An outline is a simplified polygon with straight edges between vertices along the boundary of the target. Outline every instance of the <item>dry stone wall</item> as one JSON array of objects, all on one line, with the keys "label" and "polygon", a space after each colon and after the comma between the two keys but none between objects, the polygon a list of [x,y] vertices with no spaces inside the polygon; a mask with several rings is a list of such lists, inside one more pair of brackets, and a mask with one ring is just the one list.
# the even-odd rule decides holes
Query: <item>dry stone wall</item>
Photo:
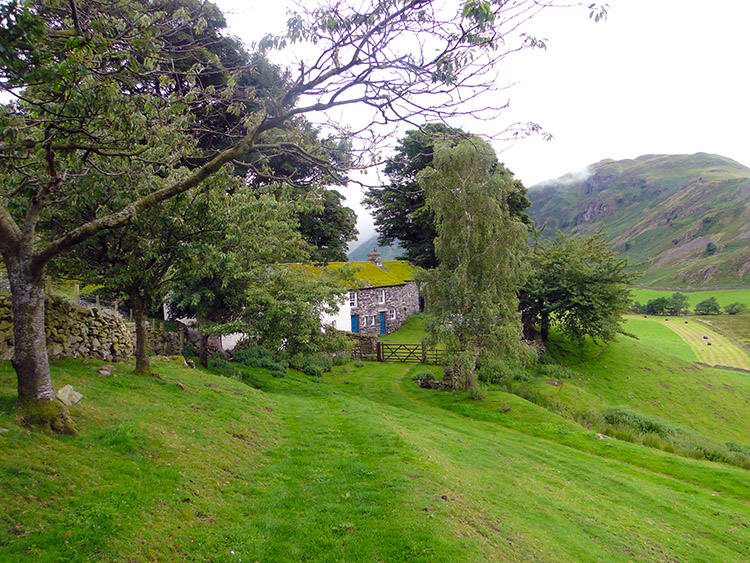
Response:
[{"label": "dry stone wall", "polygon": [[[50,358],[73,357],[82,357],[102,359],[106,361],[122,361],[132,356],[134,348],[134,337],[124,321],[118,317],[106,314],[99,309],[90,309],[75,305],[60,297],[50,297],[47,302],[45,318],[48,354]],[[11,359],[13,352],[12,316],[10,298],[0,295],[0,359]]]},{"label": "dry stone wall", "polygon": [[[123,361],[133,356],[135,339],[135,325],[97,308],[88,308],[74,304],[60,297],[48,298],[45,318],[48,353],[50,358],[81,357],[114,361]],[[182,338],[179,332],[172,332],[149,327],[149,343],[150,353],[157,355],[170,355],[181,354]],[[0,360],[12,359],[13,347],[12,309],[9,297],[0,294]]]}]

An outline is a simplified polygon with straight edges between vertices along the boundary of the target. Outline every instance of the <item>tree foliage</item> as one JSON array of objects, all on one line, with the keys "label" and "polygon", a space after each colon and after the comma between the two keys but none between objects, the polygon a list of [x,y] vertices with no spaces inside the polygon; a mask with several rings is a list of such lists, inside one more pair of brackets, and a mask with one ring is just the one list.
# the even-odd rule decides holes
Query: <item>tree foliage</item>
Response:
[{"label": "tree foliage", "polygon": [[433,343],[439,342],[449,350],[449,362],[446,372],[452,386],[473,387],[477,359],[483,355],[517,359],[523,356],[521,329],[516,292],[526,271],[523,259],[527,227],[509,213],[508,195],[514,188],[511,176],[498,168],[494,152],[488,144],[474,138],[439,147],[433,157],[433,167],[426,167],[419,176],[419,182],[426,194],[426,204],[434,216],[438,235],[435,241],[435,252],[438,264],[435,269],[419,271],[418,277],[425,299],[428,332]]},{"label": "tree foliage", "polygon": [[626,272],[627,261],[617,258],[617,254],[609,248],[601,232],[589,237],[571,236],[558,232],[558,239],[550,244],[539,243],[532,250],[530,258],[532,274],[521,290],[521,306],[527,336],[533,325],[540,325],[543,340],[547,340],[550,327],[553,322],[567,335],[575,341],[582,341],[585,335],[604,342],[612,340],[617,333],[624,333],[622,327],[622,314],[626,312],[630,304],[630,294],[626,286],[633,281],[634,276]]},{"label": "tree foliage", "polygon": [[748,307],[743,303],[737,302],[733,302],[724,306],[724,310],[727,314],[731,315],[735,315],[744,311]]},{"label": "tree foliage", "polygon": [[720,314],[721,310],[717,301],[715,297],[711,297],[707,299],[702,301],[695,306],[694,311],[696,315],[716,315]]},{"label": "tree foliage", "polygon": [[636,302],[633,307],[635,312],[656,315],[666,314],[679,316],[685,313],[689,310],[689,301],[686,295],[679,292],[674,292],[669,298],[665,296],[649,300],[644,306]]},{"label": "tree foliage", "polygon": [[[386,245],[398,242],[405,251],[404,258],[421,267],[430,268],[437,266],[434,244],[437,233],[433,211],[426,205],[426,195],[422,186],[417,180],[419,173],[432,165],[437,146],[448,148],[473,137],[459,129],[451,128],[439,123],[433,123],[416,130],[408,131],[398,144],[396,153],[386,163],[384,171],[390,181],[389,186],[368,188],[364,202],[372,211],[379,237],[379,244]],[[531,204],[526,195],[526,190],[520,181],[515,180],[507,195],[510,214],[527,223],[531,221],[524,212]],[[506,170],[492,154],[493,166],[501,173],[512,177],[512,173]]]}]

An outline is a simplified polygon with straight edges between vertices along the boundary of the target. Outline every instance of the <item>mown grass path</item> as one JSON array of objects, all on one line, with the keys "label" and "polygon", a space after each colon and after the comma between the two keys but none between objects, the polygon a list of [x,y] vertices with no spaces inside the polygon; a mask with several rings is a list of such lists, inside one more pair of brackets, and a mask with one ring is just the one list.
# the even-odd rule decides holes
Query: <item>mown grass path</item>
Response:
[{"label": "mown grass path", "polygon": [[[725,336],[699,323],[679,317],[661,317],[649,315],[645,320],[665,326],[680,336],[690,347],[699,361],[711,365],[720,365],[750,369],[750,355]],[[628,318],[637,318],[632,316]]]}]

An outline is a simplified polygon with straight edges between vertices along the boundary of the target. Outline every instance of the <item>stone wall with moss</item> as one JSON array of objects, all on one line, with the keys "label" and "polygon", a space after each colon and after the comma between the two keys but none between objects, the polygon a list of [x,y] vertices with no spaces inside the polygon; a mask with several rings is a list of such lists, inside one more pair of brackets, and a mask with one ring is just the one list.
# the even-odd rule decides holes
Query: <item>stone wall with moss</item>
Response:
[{"label": "stone wall with moss", "polygon": [[[98,309],[90,309],[76,305],[60,297],[48,298],[45,318],[47,337],[47,346],[50,358],[73,357],[82,357],[100,359],[107,361],[122,361],[133,356],[134,347],[134,333],[121,318],[105,313]],[[12,315],[10,297],[0,295],[0,359],[11,359],[13,352]]]},{"label": "stone wall with moss", "polygon": [[[150,325],[147,330],[149,341],[149,353],[153,355],[171,356],[174,355],[182,355],[182,349],[183,345],[187,340],[187,327],[178,322],[179,328],[175,330],[168,330],[159,322],[160,326],[155,327]],[[128,325],[134,333],[135,327],[134,323]],[[173,325],[176,323],[169,323]]]}]

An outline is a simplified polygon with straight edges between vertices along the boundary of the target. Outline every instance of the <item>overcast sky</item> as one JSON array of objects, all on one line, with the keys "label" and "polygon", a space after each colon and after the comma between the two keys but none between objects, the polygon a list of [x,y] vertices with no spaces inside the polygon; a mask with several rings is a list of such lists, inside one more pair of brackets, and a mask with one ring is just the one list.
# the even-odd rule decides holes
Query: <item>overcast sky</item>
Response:
[{"label": "overcast sky", "polygon": [[[585,9],[557,9],[541,13],[526,30],[532,35],[547,38],[547,51],[524,52],[502,64],[502,80],[515,85],[509,90],[510,108],[497,123],[456,123],[472,132],[495,133],[514,121],[535,121],[554,136],[551,142],[529,137],[511,146],[495,143],[500,158],[526,186],[582,169],[605,158],[624,159],[650,154],[718,153],[750,166],[750,76],[748,72],[750,4],[747,0],[610,0],[608,20],[594,24]],[[249,43],[268,32],[283,29],[288,1],[218,0],[218,4],[228,15],[231,31]],[[356,188],[345,190],[348,205],[360,215],[360,230],[367,234],[370,221],[359,204],[361,196]]]}]

